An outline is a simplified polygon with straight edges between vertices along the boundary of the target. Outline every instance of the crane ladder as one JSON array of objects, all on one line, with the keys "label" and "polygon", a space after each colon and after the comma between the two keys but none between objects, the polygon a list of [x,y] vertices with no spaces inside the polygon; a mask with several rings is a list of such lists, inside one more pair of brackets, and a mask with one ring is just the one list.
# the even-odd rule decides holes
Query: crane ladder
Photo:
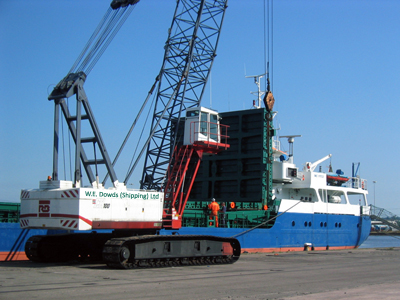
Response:
[{"label": "crane ladder", "polygon": [[[174,157],[174,163],[170,165],[168,173],[168,179],[164,191],[165,194],[164,199],[164,209],[163,226],[166,228],[171,228],[176,229],[181,227],[181,218],[183,213],[200,164],[202,155],[202,151],[198,151],[191,145],[184,145],[179,148],[175,146]],[[194,167],[189,167],[190,162],[194,163]]]}]

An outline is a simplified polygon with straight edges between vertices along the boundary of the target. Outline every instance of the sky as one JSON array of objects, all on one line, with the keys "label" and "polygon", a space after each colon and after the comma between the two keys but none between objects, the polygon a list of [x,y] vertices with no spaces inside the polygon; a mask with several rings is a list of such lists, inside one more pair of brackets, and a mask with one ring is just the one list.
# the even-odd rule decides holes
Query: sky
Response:
[{"label": "sky", "polygon": [[[331,161],[334,170],[341,169],[350,177],[352,163],[360,163],[359,175],[368,180],[369,202],[400,215],[400,202],[394,188],[398,183],[397,173],[400,163],[395,157],[400,147],[399,131],[400,91],[400,1],[390,0],[373,1],[369,0],[282,0],[273,2],[269,63],[272,88],[276,102],[274,108],[278,113],[274,121],[280,135],[303,135],[295,140],[294,149],[295,162],[300,169],[306,161],[313,162],[329,154],[333,157],[320,165],[325,172]],[[54,86],[66,75],[109,6],[110,0],[0,0],[0,202],[18,202],[21,189],[38,187],[38,183],[52,173],[53,102],[46,99]],[[108,151],[114,157],[161,67],[168,30],[171,24],[176,1],[160,0],[142,0],[137,5],[129,18],[88,77],[84,86]],[[229,0],[211,76],[201,105],[223,112],[250,109],[255,98],[250,92],[256,90],[253,80],[244,76],[265,73],[264,0]],[[122,182],[131,159],[130,154],[120,159],[117,174]],[[133,187],[137,188],[141,171],[141,167],[131,177]],[[141,132],[135,133],[128,152],[132,152]],[[283,150],[288,150],[287,141],[281,138]]]}]

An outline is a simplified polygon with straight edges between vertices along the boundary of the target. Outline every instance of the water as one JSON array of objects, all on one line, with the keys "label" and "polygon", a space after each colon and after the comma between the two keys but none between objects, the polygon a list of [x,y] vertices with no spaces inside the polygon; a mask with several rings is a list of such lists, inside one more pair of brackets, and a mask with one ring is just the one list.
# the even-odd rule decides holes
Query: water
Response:
[{"label": "water", "polygon": [[400,247],[400,236],[398,235],[394,236],[384,235],[380,236],[374,235],[370,235],[367,239],[359,248],[379,248],[396,247]]}]

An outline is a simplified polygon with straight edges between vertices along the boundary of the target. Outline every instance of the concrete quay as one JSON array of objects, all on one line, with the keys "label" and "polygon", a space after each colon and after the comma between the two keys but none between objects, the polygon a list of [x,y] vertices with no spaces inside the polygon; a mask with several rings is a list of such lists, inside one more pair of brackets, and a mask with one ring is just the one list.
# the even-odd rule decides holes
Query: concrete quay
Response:
[{"label": "concrete quay", "polygon": [[74,263],[58,264],[48,264],[29,262],[0,262],[0,299],[95,299],[102,300],[108,299],[249,299],[400,299],[400,248],[382,248],[380,249],[356,249],[352,250],[243,254],[237,263],[230,265],[219,265],[159,268],[155,269],[113,270],[101,264]]}]

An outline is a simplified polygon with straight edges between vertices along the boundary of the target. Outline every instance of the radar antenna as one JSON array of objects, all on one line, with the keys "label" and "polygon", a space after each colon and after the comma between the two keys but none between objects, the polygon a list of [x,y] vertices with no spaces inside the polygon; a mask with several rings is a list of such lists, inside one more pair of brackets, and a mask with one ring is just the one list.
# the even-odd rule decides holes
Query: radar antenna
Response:
[{"label": "radar antenna", "polygon": [[280,138],[286,138],[288,139],[289,147],[289,158],[291,161],[292,163],[293,159],[293,150],[294,138],[297,137],[301,137],[301,135],[288,135],[286,136],[280,136]]}]

